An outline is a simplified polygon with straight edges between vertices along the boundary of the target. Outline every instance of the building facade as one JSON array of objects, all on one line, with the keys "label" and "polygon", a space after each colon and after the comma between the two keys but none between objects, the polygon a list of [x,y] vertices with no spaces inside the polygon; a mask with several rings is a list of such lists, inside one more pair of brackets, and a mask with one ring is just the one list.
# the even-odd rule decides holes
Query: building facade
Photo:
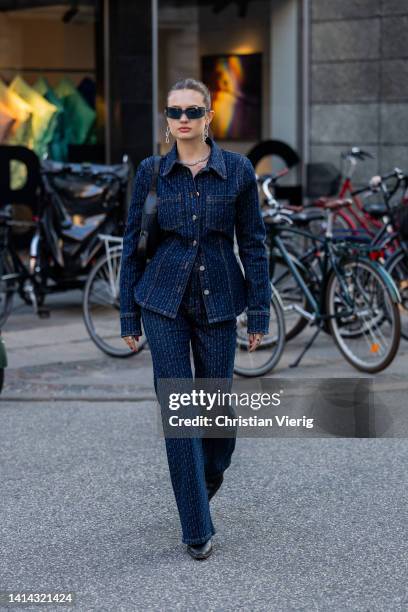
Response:
[{"label": "building facade", "polygon": [[[62,92],[66,80],[79,89],[88,80],[90,98],[86,101],[94,108],[95,118],[92,135],[70,147],[71,157],[117,163],[126,152],[135,163],[154,152],[166,152],[171,145],[165,143],[165,119],[163,113],[168,89],[176,80],[190,76],[205,81],[212,91],[216,116],[214,136],[222,147],[248,154],[259,142],[277,140],[288,144],[300,157],[296,180],[304,179],[307,162],[330,161],[339,167],[341,153],[356,145],[369,151],[374,157],[357,168],[356,180],[362,182],[375,172],[386,172],[396,165],[408,169],[408,69],[405,33],[408,22],[408,3],[404,0],[146,0],[140,3],[129,0],[83,0],[79,2],[0,0],[0,80],[7,87],[19,74],[31,88],[44,77],[52,89]],[[272,154],[261,161],[259,170],[278,169],[284,162]]]},{"label": "building facade", "polygon": [[308,158],[314,161],[328,160],[337,163],[341,151],[356,144],[373,154],[374,158],[357,168],[356,178],[362,180],[377,172],[389,172],[396,166],[408,170],[408,47],[404,34],[408,25],[408,3],[403,0],[310,0],[309,17],[309,63],[308,80],[310,84],[308,100],[310,128],[308,132]]}]

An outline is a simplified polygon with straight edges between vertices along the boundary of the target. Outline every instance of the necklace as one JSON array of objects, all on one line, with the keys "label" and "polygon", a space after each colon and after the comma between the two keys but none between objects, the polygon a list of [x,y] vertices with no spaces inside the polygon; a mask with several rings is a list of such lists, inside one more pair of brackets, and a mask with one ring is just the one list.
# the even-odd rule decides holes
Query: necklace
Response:
[{"label": "necklace", "polygon": [[209,154],[205,157],[196,161],[191,163],[187,162],[182,162],[179,158],[179,161],[182,165],[192,167],[190,166],[194,166],[200,163],[208,160],[211,154],[211,149],[209,153]]}]

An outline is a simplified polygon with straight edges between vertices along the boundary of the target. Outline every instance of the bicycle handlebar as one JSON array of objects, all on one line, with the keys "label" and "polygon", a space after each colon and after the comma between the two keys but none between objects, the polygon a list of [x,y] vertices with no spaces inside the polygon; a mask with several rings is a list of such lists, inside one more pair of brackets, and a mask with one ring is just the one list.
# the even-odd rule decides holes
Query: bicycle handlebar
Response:
[{"label": "bicycle handlebar", "polygon": [[[353,196],[358,195],[367,191],[373,191],[377,188],[381,186],[381,184],[388,180],[396,177],[397,181],[396,185],[392,191],[392,195],[397,189],[403,179],[404,179],[405,175],[399,168],[395,168],[392,172],[385,175],[379,176],[375,176],[370,180],[370,184],[362,188],[355,190],[350,194]],[[374,179],[378,179],[375,182]]]},{"label": "bicycle handlebar", "polygon": [[374,159],[374,156],[370,153],[361,149],[358,147],[353,147],[350,151],[341,153],[341,158],[346,159],[351,157],[363,161],[368,158]]}]

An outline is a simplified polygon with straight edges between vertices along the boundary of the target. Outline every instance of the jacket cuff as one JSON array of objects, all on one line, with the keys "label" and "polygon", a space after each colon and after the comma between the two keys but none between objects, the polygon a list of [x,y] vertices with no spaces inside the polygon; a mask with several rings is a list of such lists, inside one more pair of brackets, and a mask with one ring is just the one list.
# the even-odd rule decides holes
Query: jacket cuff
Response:
[{"label": "jacket cuff", "polygon": [[270,312],[260,311],[247,311],[247,333],[259,333],[268,334],[269,332]]},{"label": "jacket cuff", "polygon": [[137,314],[130,314],[120,315],[121,337],[128,336],[142,336],[141,321],[141,316]]}]

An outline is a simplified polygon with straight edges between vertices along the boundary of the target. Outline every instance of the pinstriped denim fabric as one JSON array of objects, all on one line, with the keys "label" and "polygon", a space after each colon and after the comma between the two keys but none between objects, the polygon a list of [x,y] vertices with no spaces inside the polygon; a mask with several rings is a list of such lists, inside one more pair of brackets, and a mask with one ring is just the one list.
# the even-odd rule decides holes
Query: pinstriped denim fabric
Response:
[{"label": "pinstriped denim fabric", "polygon": [[[171,318],[146,308],[141,307],[141,315],[152,356],[155,392],[160,378],[192,378],[192,371],[190,359],[190,342],[193,354],[195,378],[224,378],[232,382],[236,340],[236,319],[209,324],[201,289],[199,264],[198,261],[189,277],[179,310],[175,318]],[[204,476],[212,477],[222,473],[230,464],[236,442],[236,438],[166,438],[165,442],[171,481],[179,513],[182,529],[182,541],[187,544],[198,544],[207,541],[216,531],[211,517]],[[230,385],[221,390],[230,391]]]},{"label": "pinstriped denim fabric", "polygon": [[[189,169],[177,161],[177,142],[161,160],[157,187],[159,224],[164,231],[163,239],[154,256],[145,268],[135,255],[140,228],[143,204],[148,192],[153,164],[153,156],[144,159],[137,169],[123,242],[120,281],[120,303],[121,335],[141,335],[140,308],[144,307],[170,318],[176,317],[193,265],[199,251],[202,259],[201,280],[205,310],[210,323],[232,320],[247,308],[249,332],[268,332],[269,325],[271,292],[265,243],[266,233],[260,210],[255,172],[248,158],[238,153],[221,149],[209,136],[206,141],[211,147],[211,153],[207,166],[199,171],[194,178]],[[234,252],[234,230],[236,235],[245,275],[243,275]]]}]

